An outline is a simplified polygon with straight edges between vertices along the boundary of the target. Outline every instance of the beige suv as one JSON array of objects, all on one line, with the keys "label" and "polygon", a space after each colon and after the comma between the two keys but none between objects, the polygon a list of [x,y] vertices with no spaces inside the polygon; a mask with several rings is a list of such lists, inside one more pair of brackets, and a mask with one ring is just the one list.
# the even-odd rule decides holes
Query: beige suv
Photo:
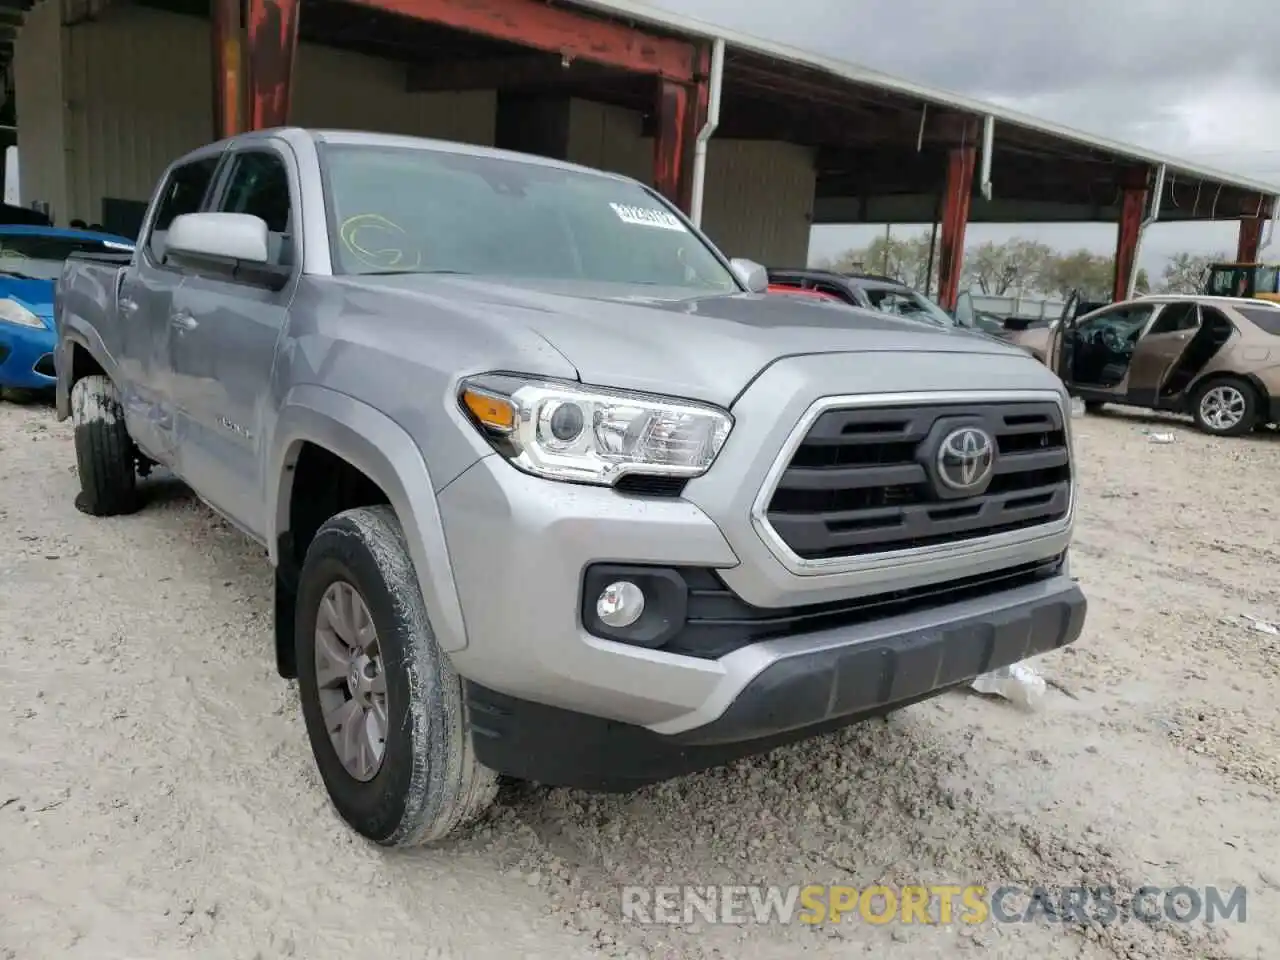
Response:
[{"label": "beige suv", "polygon": [[[1242,435],[1263,424],[1280,422],[1280,304],[1259,300],[1187,295],[1151,295],[1107,305],[1075,318],[1012,334],[1008,337],[1057,372],[1073,395],[1085,400],[1086,408],[1094,411],[1108,402],[1191,414],[1202,431],[1218,435]],[[1072,317],[1070,302],[1063,317]]]}]

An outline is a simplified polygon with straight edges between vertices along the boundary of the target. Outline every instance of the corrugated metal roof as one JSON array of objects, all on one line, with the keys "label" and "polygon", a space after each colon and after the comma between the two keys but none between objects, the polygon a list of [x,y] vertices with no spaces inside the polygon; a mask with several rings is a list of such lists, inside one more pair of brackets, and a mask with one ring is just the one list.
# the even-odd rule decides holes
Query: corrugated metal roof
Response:
[{"label": "corrugated metal roof", "polygon": [[1186,161],[1088,133],[979,100],[922,85],[850,63],[753,36],[660,8],[645,0],[573,0],[579,5],[618,17],[642,21],[683,34],[708,38],[722,38],[730,48],[738,48],[823,71],[854,84],[878,89],[933,105],[982,116],[989,115],[995,118],[999,138],[999,125],[1006,124],[1034,131],[1119,157],[1155,165],[1166,164],[1169,173],[1270,195],[1280,195],[1280,183],[1269,183]]}]

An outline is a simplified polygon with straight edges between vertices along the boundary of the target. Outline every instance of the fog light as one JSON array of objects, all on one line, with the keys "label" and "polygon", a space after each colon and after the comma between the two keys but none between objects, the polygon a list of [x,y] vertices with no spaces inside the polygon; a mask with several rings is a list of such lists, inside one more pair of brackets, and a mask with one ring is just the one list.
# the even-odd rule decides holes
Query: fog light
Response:
[{"label": "fog light", "polygon": [[618,581],[608,585],[601,593],[596,604],[596,612],[601,622],[612,628],[623,628],[635,623],[643,613],[645,604],[644,592],[635,584],[629,581]]}]

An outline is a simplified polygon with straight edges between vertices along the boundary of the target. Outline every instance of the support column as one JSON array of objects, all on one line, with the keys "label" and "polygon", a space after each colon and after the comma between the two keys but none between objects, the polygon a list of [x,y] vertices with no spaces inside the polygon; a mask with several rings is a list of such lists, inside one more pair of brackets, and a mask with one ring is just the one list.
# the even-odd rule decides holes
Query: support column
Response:
[{"label": "support column", "polygon": [[298,40],[299,0],[248,0],[248,76],[249,104],[248,129],[257,130],[288,124],[294,65]]},{"label": "support column", "polygon": [[1239,228],[1236,261],[1242,263],[1253,263],[1257,262],[1263,228],[1266,221],[1263,217],[1248,217],[1240,221]]},{"label": "support column", "polygon": [[949,149],[940,227],[938,303],[948,311],[955,309],[960,287],[965,241],[965,233],[970,211],[976,155],[976,146],[960,146]]},{"label": "support column", "polygon": [[1112,299],[1117,302],[1126,299],[1132,274],[1136,267],[1136,255],[1148,193],[1144,180],[1141,186],[1134,184],[1125,187],[1122,196],[1121,216],[1118,228],[1114,266]]},{"label": "support column", "polygon": [[211,34],[214,75],[213,80],[214,101],[213,106],[214,141],[229,138],[241,132],[243,110],[240,0],[211,0]]},{"label": "support column", "polygon": [[689,84],[662,77],[657,80],[656,128],[654,142],[653,184],[656,189],[687,214],[692,210],[692,189],[693,146],[698,132],[706,121],[709,97],[709,72],[710,48],[703,44],[696,55],[694,77]]}]

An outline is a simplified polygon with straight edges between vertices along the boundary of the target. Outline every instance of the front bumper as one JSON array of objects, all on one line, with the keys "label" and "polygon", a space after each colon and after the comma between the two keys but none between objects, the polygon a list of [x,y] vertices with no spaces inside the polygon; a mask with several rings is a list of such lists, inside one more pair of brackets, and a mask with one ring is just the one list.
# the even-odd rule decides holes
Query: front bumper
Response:
[{"label": "front bumper", "polygon": [[714,721],[683,733],[665,736],[653,730],[527,701],[469,683],[467,688],[478,760],[497,772],[550,785],[621,792],[754,754],[916,702],[973,679],[977,675],[1071,643],[1080,635],[1086,612],[1086,599],[1068,575],[1060,574],[1032,587],[934,611],[931,618],[909,615],[882,621],[867,629],[835,631],[794,640],[819,642],[776,660],[752,677]]},{"label": "front bumper", "polygon": [[53,330],[31,328],[0,322],[0,387],[18,389],[43,389],[55,387],[53,352],[56,338]]},{"label": "front bumper", "polygon": [[[496,454],[483,458],[438,493],[438,504],[465,626],[466,645],[449,653],[456,670],[476,690],[635,727],[661,737],[691,736],[737,717],[714,738],[756,737],[761,725],[742,721],[739,713],[801,664],[804,674],[817,670],[828,677],[806,683],[847,686],[844,669],[820,667],[836,651],[870,649],[890,637],[947,637],[937,655],[948,657],[957,622],[973,632],[1008,615],[1025,634],[1023,648],[1006,661],[1003,641],[987,658],[995,667],[1074,640],[1080,627],[1063,605],[1083,614],[1083,601],[1065,571],[980,592],[919,599],[914,592],[1046,563],[1064,555],[1070,540],[1070,520],[962,544],[946,543],[839,563],[796,566],[760,529],[754,507],[789,437],[815,402],[812,384],[862,382],[874,389],[886,379],[883,357],[846,354],[787,360],[768,369],[733,408],[738,423],[710,473],[688,484],[680,498],[628,496],[608,488],[549,482],[521,473]],[[582,617],[584,576],[594,564],[648,565],[711,572],[733,601],[755,612],[786,611],[908,594],[914,602],[882,616],[806,625],[707,658],[608,640],[587,631]],[[1045,368],[1022,357],[983,357],[983,374],[1001,390],[1045,398]],[[959,392],[974,373],[950,356],[912,356],[921,381]],[[875,707],[902,702],[897,687],[911,671],[891,683]],[[956,671],[967,672],[948,659],[935,688]],[[830,689],[817,702],[835,704]]]}]

